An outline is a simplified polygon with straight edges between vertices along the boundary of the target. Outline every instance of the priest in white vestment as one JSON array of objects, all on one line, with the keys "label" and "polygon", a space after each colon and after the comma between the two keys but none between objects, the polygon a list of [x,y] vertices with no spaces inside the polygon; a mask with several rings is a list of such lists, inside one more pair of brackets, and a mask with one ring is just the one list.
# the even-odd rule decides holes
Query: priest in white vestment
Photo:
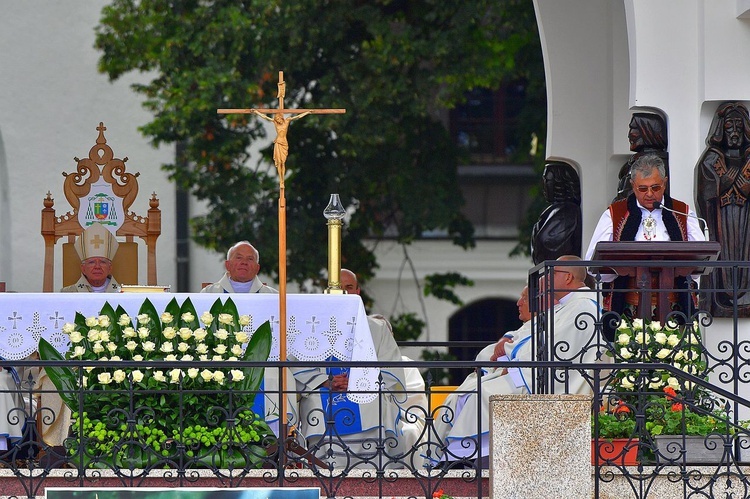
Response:
[{"label": "priest in white vestment", "polygon": [[[482,370],[481,385],[481,407],[477,407],[477,375],[473,373],[445,400],[445,408],[435,420],[436,432],[447,448],[441,460],[450,461],[466,458],[472,459],[489,456],[489,396],[500,394],[530,394],[533,382],[531,368],[512,368],[508,370],[490,367]],[[552,360],[559,360],[590,363],[597,360],[594,323],[598,315],[598,306],[589,293],[581,292],[589,289],[583,284],[586,274],[586,267],[556,266],[553,272],[555,294],[553,306],[546,318],[554,327],[554,343]],[[519,301],[519,317],[527,321],[517,331],[507,334],[497,343],[488,346],[477,355],[476,360],[492,362],[496,360],[523,361],[534,360],[532,349],[530,316],[521,311],[523,305],[528,305],[523,296]],[[577,370],[556,373],[567,377],[568,393],[579,394],[592,393],[588,383]],[[477,409],[481,412],[480,450],[477,452]],[[557,261],[581,261],[577,256],[562,256]],[[554,385],[556,394],[565,391],[565,384],[558,382]],[[564,346],[567,353],[561,353]],[[546,320],[540,315],[539,320]]]},{"label": "priest in white vestment", "polygon": [[[341,368],[323,368],[316,366],[292,369],[300,392],[299,412],[300,416],[300,432],[307,441],[308,449],[313,450],[320,459],[336,468],[356,466],[362,459],[374,459],[381,441],[386,455],[396,458],[408,452],[414,439],[404,438],[399,404],[406,400],[404,368],[388,366],[380,368],[382,383],[379,390],[382,394],[369,403],[356,403],[345,397],[348,386],[348,366],[342,364]],[[393,337],[390,324],[384,317],[375,315],[367,318],[378,360],[385,363],[402,361],[400,350]],[[346,269],[341,269],[342,288],[350,294],[360,294],[355,274]],[[335,429],[328,429],[327,420],[335,420]]]}]

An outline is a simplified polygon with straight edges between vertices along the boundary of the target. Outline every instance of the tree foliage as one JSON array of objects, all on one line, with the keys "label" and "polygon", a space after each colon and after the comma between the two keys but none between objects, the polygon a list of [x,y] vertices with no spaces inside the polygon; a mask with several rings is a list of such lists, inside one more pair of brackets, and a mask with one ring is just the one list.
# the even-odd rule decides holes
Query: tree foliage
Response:
[{"label": "tree foliage", "polygon": [[145,73],[144,83],[134,85],[154,117],[141,131],[156,145],[182,142],[185,156],[163,167],[178,185],[207,203],[209,213],[191,220],[195,241],[221,252],[239,239],[250,239],[262,252],[264,272],[277,272],[277,179],[267,148],[263,158],[250,157],[250,144],[267,139],[258,119],[247,115],[218,116],[216,108],[275,107],[278,70],[283,70],[286,82],[286,107],[347,108],[345,115],[311,115],[290,124],[287,169],[288,279],[299,282],[320,278],[326,265],[326,233],[322,213],[330,193],[337,192],[353,212],[344,235],[344,265],[357,271],[362,281],[371,277],[376,261],[361,239],[389,235],[408,245],[425,231],[443,230],[463,248],[473,245],[473,228],[460,211],[462,201],[455,172],[460,159],[440,115],[461,100],[466,90],[476,87],[496,88],[505,80],[542,76],[525,74],[530,58],[540,58],[533,7],[529,0],[452,2],[425,0],[115,0],[103,9],[95,46],[101,50],[100,69],[115,80],[131,72]]}]

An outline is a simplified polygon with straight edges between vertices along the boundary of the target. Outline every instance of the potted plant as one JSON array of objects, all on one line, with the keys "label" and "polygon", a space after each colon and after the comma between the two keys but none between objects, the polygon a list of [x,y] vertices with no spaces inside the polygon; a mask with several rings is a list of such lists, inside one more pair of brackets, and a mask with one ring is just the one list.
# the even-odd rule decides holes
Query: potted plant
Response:
[{"label": "potted plant", "polygon": [[[266,454],[262,442],[273,433],[263,420],[251,410],[255,396],[263,377],[263,368],[238,368],[231,366],[235,360],[263,361],[268,359],[271,342],[270,325],[266,321],[251,336],[246,329],[250,321],[248,316],[240,316],[230,297],[224,303],[218,298],[211,309],[199,317],[189,299],[180,305],[174,298],[159,315],[149,300],[145,300],[137,316],[131,319],[120,306],[116,311],[106,302],[98,317],[76,316],[75,323],[66,324],[62,330],[70,336],[70,347],[64,358],[47,342],[40,340],[39,353],[43,360],[82,360],[88,363],[81,372],[67,367],[45,367],[48,375],[73,413],[72,432],[74,441],[68,447],[71,458],[82,459],[86,467],[144,468],[169,466],[175,462],[186,463],[187,468],[256,468]],[[124,361],[174,361],[174,368],[122,367],[118,363]],[[227,368],[184,368],[182,361],[225,361]],[[84,388],[79,402],[80,388]]]},{"label": "potted plant", "polygon": [[594,420],[592,420],[592,464],[605,465],[633,466],[638,464],[638,453],[639,441],[636,431],[636,421],[629,408],[625,404],[620,404],[610,411],[603,410],[597,413],[598,429],[598,439],[597,435],[597,427]]}]

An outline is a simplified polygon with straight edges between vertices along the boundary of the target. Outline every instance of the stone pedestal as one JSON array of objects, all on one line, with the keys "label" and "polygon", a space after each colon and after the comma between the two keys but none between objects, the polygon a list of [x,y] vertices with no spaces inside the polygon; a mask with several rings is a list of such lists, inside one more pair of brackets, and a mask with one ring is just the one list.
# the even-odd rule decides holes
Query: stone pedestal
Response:
[{"label": "stone pedestal", "polygon": [[490,397],[490,497],[499,499],[563,497],[569,499],[592,497],[590,416],[592,396],[587,395],[494,395]]}]

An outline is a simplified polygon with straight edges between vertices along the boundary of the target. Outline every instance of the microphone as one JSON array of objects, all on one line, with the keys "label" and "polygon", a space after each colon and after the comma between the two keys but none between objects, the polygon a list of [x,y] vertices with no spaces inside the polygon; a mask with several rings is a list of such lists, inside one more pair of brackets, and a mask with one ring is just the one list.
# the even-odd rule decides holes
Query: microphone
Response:
[{"label": "microphone", "polygon": [[662,208],[664,210],[670,211],[670,212],[681,215],[694,218],[703,223],[704,228],[703,229],[704,236],[706,241],[710,241],[707,223],[705,219],[689,213],[684,213],[668,208],[658,201],[654,201],[652,206],[656,209]]}]

